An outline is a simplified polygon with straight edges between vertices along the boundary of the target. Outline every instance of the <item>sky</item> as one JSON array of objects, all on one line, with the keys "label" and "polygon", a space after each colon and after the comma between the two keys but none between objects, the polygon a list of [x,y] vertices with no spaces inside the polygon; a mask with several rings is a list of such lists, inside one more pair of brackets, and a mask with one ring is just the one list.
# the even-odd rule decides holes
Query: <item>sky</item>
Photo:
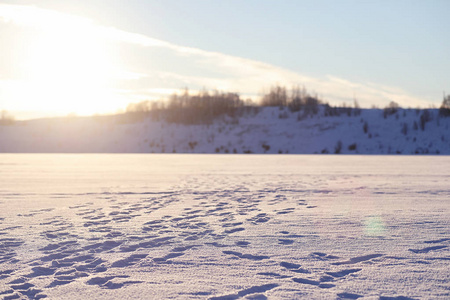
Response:
[{"label": "sky", "polygon": [[225,1],[197,0],[74,0],[6,1],[0,0],[0,110],[7,110],[18,119],[74,114],[79,115],[114,113],[125,109],[129,103],[163,98],[186,87],[193,92],[203,89],[237,92],[244,98],[257,99],[273,85],[302,86],[331,104],[353,103],[355,98],[362,107],[383,107],[394,101],[405,107],[439,107],[444,91],[450,92],[450,41],[448,33],[450,28],[450,0],[345,1],[255,0],[229,0]]}]

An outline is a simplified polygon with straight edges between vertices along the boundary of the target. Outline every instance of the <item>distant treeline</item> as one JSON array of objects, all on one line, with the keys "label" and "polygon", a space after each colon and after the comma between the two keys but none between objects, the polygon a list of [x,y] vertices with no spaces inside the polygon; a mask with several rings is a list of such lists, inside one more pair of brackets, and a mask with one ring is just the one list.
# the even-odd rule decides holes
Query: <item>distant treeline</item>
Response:
[{"label": "distant treeline", "polygon": [[259,102],[255,102],[250,99],[243,100],[238,93],[234,93],[214,91],[201,91],[196,94],[190,94],[186,88],[181,95],[175,94],[171,95],[169,99],[154,101],[146,101],[129,104],[126,110],[126,114],[131,118],[135,120],[150,115],[157,119],[163,119],[169,122],[187,124],[199,124],[210,123],[219,116],[227,115],[231,117],[237,117],[245,113],[253,112],[257,112],[259,107],[271,106],[284,107],[288,107],[292,112],[302,111],[306,114],[314,114],[318,112],[319,105],[325,104],[316,96],[313,96],[307,92],[305,88],[296,87],[288,91],[285,87],[277,86],[273,86],[268,93],[263,96]]},{"label": "distant treeline", "polygon": [[170,96],[168,100],[150,101],[145,101],[128,105],[126,112],[129,114],[133,114],[138,117],[150,114],[157,119],[163,119],[168,122],[188,124],[205,123],[211,123],[217,117],[221,115],[228,115],[233,116],[237,113],[239,108],[250,107],[253,105],[248,101],[243,101],[237,93],[227,93],[215,91],[214,92],[202,91],[194,95],[190,94],[186,88],[181,95],[174,94]]},{"label": "distant treeline", "polygon": [[[277,85],[270,88],[269,92],[265,93],[258,102],[253,101],[250,99],[243,100],[238,93],[234,93],[214,91],[201,91],[195,94],[191,94],[187,88],[180,95],[174,94],[167,99],[155,101],[146,101],[129,104],[125,113],[127,121],[138,121],[150,115],[157,120],[164,120],[171,123],[192,124],[208,124],[214,121],[217,117],[227,115],[234,118],[246,113],[253,112],[257,112],[260,107],[286,107],[292,112],[299,112],[298,116],[299,120],[311,115],[317,114],[322,106],[324,116],[337,116],[343,114],[358,116],[362,111],[356,99],[352,106],[343,105],[339,106],[332,106],[320,99],[317,94],[312,94],[307,91],[305,87],[297,86],[291,89]],[[444,100],[440,108],[440,115],[445,117],[450,116],[450,96],[444,96]],[[396,102],[391,102],[383,110],[383,116],[386,117],[397,112],[400,107]],[[279,118],[283,118],[282,114]]]}]

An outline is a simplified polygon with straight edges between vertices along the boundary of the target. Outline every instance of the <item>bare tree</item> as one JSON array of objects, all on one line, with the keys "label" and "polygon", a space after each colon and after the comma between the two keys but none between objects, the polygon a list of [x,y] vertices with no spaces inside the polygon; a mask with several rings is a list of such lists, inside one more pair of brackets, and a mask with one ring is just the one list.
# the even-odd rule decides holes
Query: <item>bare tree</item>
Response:
[{"label": "bare tree", "polygon": [[450,116],[450,95],[445,96],[445,94],[444,93],[444,98],[439,110],[439,113],[441,116],[448,117]]},{"label": "bare tree", "polygon": [[0,125],[13,125],[15,121],[15,120],[14,116],[9,113],[8,111],[4,110],[1,111],[0,120]]}]

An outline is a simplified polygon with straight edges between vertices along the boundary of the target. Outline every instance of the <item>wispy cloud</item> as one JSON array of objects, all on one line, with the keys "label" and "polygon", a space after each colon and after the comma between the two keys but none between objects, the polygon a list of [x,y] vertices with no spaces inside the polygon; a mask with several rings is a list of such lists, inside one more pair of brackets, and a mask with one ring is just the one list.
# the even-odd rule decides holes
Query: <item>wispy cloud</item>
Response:
[{"label": "wispy cloud", "polygon": [[[126,83],[122,83],[114,90],[131,101],[165,95],[169,92],[185,86],[195,89],[201,88],[226,90],[239,92],[246,95],[258,95],[262,88],[267,88],[275,84],[291,86],[300,84],[305,86],[308,90],[316,92],[323,98],[331,103],[351,102],[355,96],[361,105],[368,106],[375,104],[383,106],[391,101],[395,101],[404,106],[428,106],[427,101],[409,94],[399,88],[365,82],[353,82],[336,76],[324,74],[321,78],[311,76],[255,60],[179,45],[147,36],[97,24],[93,20],[33,6],[13,5],[0,4],[0,21],[41,30],[57,30],[67,33],[78,33],[81,27],[83,32],[89,32],[94,38],[99,39],[112,43],[118,47],[125,45],[134,49],[142,54],[132,61],[128,62],[114,71],[115,76]],[[150,66],[143,62],[146,58],[146,52],[150,57],[155,49],[163,53],[166,57],[167,65],[154,63]],[[178,62],[168,66],[172,60]],[[128,55],[133,55],[131,50]]]}]

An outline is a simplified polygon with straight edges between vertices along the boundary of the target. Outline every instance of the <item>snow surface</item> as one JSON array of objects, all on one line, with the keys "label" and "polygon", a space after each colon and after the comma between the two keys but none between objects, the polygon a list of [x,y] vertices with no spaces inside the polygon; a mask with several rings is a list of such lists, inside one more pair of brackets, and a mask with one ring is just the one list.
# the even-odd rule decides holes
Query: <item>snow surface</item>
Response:
[{"label": "snow surface", "polygon": [[0,296],[4,299],[184,299],[450,299],[450,294],[450,157],[422,156],[222,155],[163,154],[1,154],[0,160]]},{"label": "snow surface", "polygon": [[[323,108],[317,115],[304,116],[304,112],[290,112],[287,108],[265,107],[237,118],[223,117],[208,125],[184,125],[155,120],[149,117],[132,122],[119,116],[47,119],[18,122],[11,126],[0,126],[0,152],[14,152],[116,153],[258,153],[289,153],[294,154],[335,153],[339,142],[342,146],[339,152],[345,154],[450,154],[450,118],[439,117],[438,109],[429,109],[430,119],[421,130],[420,119],[425,110],[401,109],[396,113],[383,118],[383,109],[363,109],[360,115],[348,115],[344,113],[339,116],[325,117]],[[367,122],[367,133],[363,128]]]}]

